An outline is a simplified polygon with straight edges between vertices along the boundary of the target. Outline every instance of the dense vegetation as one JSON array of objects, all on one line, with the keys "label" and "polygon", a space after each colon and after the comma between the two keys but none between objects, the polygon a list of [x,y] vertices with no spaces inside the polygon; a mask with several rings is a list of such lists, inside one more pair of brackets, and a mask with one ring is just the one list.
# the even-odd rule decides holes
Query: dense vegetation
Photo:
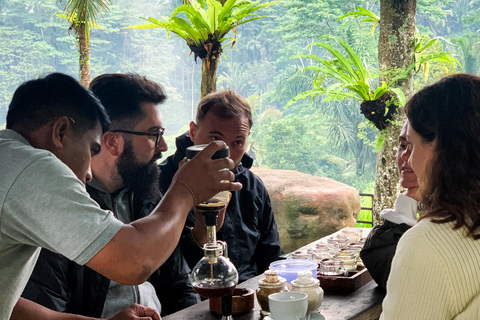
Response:
[{"label": "dense vegetation", "polygon": [[[255,111],[255,121],[249,153],[255,157],[257,165],[278,169],[291,169],[321,176],[327,176],[354,186],[361,190],[372,190],[375,168],[375,130],[360,113],[360,105],[356,99],[322,101],[324,97],[302,100],[286,108],[287,102],[300,93],[312,89],[314,85],[315,73],[308,70],[297,72],[315,61],[303,58],[290,58],[295,55],[314,54],[321,57],[330,57],[328,52],[317,46],[307,46],[326,34],[342,38],[353,48],[366,66],[375,70],[378,66],[377,52],[378,30],[372,31],[373,22],[361,22],[362,18],[351,17],[336,21],[342,16],[358,7],[366,8],[379,15],[379,5],[377,1],[315,0],[284,0],[276,5],[259,10],[257,14],[270,16],[239,26],[236,30],[236,42],[234,46],[224,48],[218,68],[218,89],[230,88],[247,97]],[[190,55],[190,48],[179,38],[168,39],[165,31],[160,29],[139,30],[123,29],[128,26],[144,23],[140,18],[169,16],[182,2],[178,0],[115,0],[105,15],[96,21],[100,28],[91,28],[91,67],[92,77],[108,72],[137,72],[163,84],[169,94],[168,102],[161,108],[167,129],[170,152],[174,151],[174,137],[184,131],[192,118],[200,97],[201,63],[196,64]],[[7,107],[14,90],[21,82],[49,72],[58,71],[78,77],[78,50],[74,33],[68,31],[69,22],[54,15],[63,12],[65,4],[52,0],[1,0],[0,6],[0,126],[4,121]],[[417,19],[418,37],[427,41],[438,36],[439,41],[427,49],[427,53],[450,51],[460,62],[462,67],[435,62],[419,66],[415,80],[416,89],[449,73],[461,71],[478,74],[480,66],[479,53],[480,39],[476,32],[480,27],[480,0],[417,0]]]}]

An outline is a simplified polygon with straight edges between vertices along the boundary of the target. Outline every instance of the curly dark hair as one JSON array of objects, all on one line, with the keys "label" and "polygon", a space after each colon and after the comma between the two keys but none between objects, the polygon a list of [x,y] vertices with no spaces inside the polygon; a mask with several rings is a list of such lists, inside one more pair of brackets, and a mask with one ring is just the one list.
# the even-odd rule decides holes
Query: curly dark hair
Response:
[{"label": "curly dark hair", "polygon": [[436,141],[435,154],[431,162],[426,166],[425,181],[421,189],[423,209],[420,219],[431,218],[434,223],[455,222],[454,229],[465,227],[469,236],[476,240],[480,238],[480,86],[480,77],[466,74],[458,74],[446,77],[435,83],[422,89],[413,96],[406,105],[406,113],[412,127],[420,136],[425,143]]}]

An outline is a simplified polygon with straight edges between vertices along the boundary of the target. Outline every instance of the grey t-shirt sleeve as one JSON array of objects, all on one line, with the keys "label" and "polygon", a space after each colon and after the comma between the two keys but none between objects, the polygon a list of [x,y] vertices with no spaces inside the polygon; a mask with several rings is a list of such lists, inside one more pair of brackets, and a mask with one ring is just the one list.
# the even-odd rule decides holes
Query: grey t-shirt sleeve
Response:
[{"label": "grey t-shirt sleeve", "polygon": [[34,161],[23,170],[12,185],[6,197],[1,219],[1,235],[4,240],[35,246],[40,246],[59,253],[80,264],[85,264],[108,243],[124,224],[113,216],[112,212],[103,210],[98,205],[87,193],[84,185],[64,163],[52,156],[45,156]]}]

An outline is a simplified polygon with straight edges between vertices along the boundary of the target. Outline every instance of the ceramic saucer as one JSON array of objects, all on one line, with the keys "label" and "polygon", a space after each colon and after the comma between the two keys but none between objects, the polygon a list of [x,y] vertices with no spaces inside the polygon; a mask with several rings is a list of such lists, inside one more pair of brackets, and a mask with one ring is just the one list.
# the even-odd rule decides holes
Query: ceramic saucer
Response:
[{"label": "ceramic saucer", "polygon": [[319,313],[317,312],[312,312],[309,319],[312,320],[325,320],[325,317]]},{"label": "ceramic saucer", "polygon": [[[312,312],[310,315],[309,320],[325,320],[325,317],[319,313],[317,312]],[[275,320],[269,316],[266,316],[262,319],[265,320]]]}]

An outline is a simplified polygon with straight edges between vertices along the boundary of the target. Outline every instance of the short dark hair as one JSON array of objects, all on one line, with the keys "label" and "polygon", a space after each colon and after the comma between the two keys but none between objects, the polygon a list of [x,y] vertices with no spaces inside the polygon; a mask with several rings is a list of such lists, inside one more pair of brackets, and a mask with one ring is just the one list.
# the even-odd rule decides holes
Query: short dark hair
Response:
[{"label": "short dark hair", "polygon": [[97,123],[100,123],[104,132],[109,128],[109,119],[107,114],[101,103],[75,79],[67,75],[60,73],[53,73],[44,77],[28,81],[19,86],[14,93],[12,100],[8,108],[6,123],[6,129],[21,129],[28,132],[32,132],[42,127],[55,117],[67,116],[75,120],[75,124],[74,128],[77,133],[83,133],[87,130],[94,128]]},{"label": "short dark hair", "polygon": [[159,84],[142,76],[132,73],[127,74],[104,74],[97,77],[90,83],[90,89],[95,96],[101,101],[107,111],[112,122],[110,129],[132,129],[138,122],[142,120],[145,116],[141,109],[141,103],[152,103],[159,104],[165,101],[167,97],[164,88]]},{"label": "short dark hair", "polygon": [[468,235],[475,239],[479,239],[480,216],[479,212],[480,202],[480,77],[466,74],[457,74],[444,78],[432,85],[425,87],[414,95],[406,105],[406,113],[411,126],[420,136],[425,144],[436,141],[435,156],[426,168],[424,183],[421,187],[422,201],[424,208],[420,218],[432,218],[433,222],[440,223],[455,222],[455,228],[466,227],[468,231]]},{"label": "short dark hair", "polygon": [[245,116],[248,121],[250,129],[253,123],[251,109],[247,101],[242,97],[233,91],[229,90],[225,90],[219,92],[207,94],[200,102],[197,109],[196,121],[198,125],[205,117],[207,113],[211,111],[217,117],[225,119],[230,119],[241,116]]}]

